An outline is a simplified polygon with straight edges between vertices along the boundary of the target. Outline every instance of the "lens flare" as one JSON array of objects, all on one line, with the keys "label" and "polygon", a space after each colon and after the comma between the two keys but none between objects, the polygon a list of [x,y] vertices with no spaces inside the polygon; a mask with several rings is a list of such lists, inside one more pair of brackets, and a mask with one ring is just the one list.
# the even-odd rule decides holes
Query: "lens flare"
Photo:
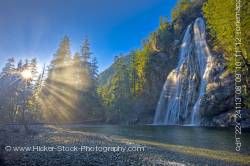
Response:
[{"label": "lens flare", "polygon": [[27,69],[26,69],[22,71],[21,74],[22,77],[27,80],[32,78],[32,74],[31,70]]}]

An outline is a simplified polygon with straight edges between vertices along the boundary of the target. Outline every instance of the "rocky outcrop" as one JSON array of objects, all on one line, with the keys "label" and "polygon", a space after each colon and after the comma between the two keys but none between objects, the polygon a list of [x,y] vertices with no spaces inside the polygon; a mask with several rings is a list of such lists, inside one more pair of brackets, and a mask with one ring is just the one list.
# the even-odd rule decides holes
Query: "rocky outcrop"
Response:
[{"label": "rocky outcrop", "polygon": [[212,117],[218,115],[222,113],[227,112],[233,109],[234,101],[234,80],[232,75],[226,71],[225,64],[223,57],[219,55],[215,55],[214,62],[213,60],[214,66],[210,73],[211,75],[206,88],[206,94],[203,96],[200,109],[200,113],[202,117]]},{"label": "rocky outcrop", "polygon": [[241,117],[236,118],[234,107],[235,102],[234,100],[235,95],[234,88],[235,90],[234,83],[234,78],[232,74],[230,74],[226,68],[225,63],[223,56],[213,52],[214,57],[214,66],[211,72],[210,71],[211,76],[206,88],[206,94],[203,96],[200,109],[201,121],[201,126],[213,126],[224,127],[235,126],[235,121],[240,122],[242,128],[246,128],[250,127],[250,111],[245,109],[241,110]]}]

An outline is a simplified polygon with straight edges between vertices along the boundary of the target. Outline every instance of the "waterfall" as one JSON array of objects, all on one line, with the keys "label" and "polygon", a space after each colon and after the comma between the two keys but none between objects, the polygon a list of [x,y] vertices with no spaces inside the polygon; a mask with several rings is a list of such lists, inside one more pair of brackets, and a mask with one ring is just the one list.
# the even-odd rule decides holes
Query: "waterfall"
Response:
[{"label": "waterfall", "polygon": [[209,79],[209,74],[212,68],[212,62],[213,58],[206,43],[205,26],[204,20],[201,18],[197,18],[194,23],[189,25],[186,29],[179,52],[179,60],[176,68],[170,72],[164,84],[159,101],[158,102],[154,119],[154,124],[171,124],[169,125],[178,124],[188,124],[199,125],[200,116],[199,114],[199,110],[201,103],[201,101],[206,91],[207,80]]},{"label": "waterfall", "polygon": [[[199,18],[195,21],[194,28],[194,39],[196,47],[195,50],[199,61],[200,70],[201,84],[200,82],[199,93],[198,98],[193,108],[193,110],[191,116],[191,124],[199,124],[199,110],[202,98],[204,95],[206,91],[207,80],[209,79],[209,72],[211,71],[213,63],[212,62],[212,57],[207,44],[206,41],[205,31],[205,27],[204,20],[200,18]],[[203,58],[205,58],[204,59],[200,59]],[[205,59],[206,57],[206,60],[203,60]]]}]

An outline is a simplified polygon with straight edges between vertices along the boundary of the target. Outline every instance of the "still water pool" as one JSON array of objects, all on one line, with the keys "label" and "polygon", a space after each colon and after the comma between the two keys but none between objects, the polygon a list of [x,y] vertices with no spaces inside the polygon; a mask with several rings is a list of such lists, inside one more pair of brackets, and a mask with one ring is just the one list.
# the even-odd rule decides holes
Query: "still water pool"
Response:
[{"label": "still water pool", "polygon": [[[171,144],[202,148],[217,150],[222,150],[226,151],[235,152],[235,141],[234,128],[208,128],[202,127],[180,126],[153,126],[149,125],[135,126],[129,126],[107,125],[74,125],[69,127],[70,129],[79,131],[99,133],[107,135],[116,136],[120,136],[129,139],[137,139],[157,142]],[[250,132],[245,130],[240,137],[241,145],[241,153],[250,154]]]}]

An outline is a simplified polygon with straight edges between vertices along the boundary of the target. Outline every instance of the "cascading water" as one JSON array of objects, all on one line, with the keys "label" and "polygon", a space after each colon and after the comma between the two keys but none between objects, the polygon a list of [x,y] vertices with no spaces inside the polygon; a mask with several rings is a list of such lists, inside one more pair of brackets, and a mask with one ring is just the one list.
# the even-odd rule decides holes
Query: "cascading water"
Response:
[{"label": "cascading water", "polygon": [[206,42],[205,29],[205,24],[203,18],[197,18],[194,23],[189,25],[186,30],[184,35],[179,53],[179,61],[177,66],[174,70],[170,72],[165,83],[157,106],[155,115],[154,120],[154,124],[188,124],[199,125],[199,111],[201,100],[204,95],[206,91],[207,80],[209,79],[209,74],[212,68],[212,57]]},{"label": "cascading water", "polygon": [[[199,124],[199,111],[198,113],[200,106],[202,97],[205,95],[206,89],[207,81],[209,78],[209,74],[213,66],[213,59],[209,50],[208,46],[206,42],[205,26],[204,21],[200,18],[198,18],[195,23],[194,26],[194,39],[196,48],[195,49],[198,59],[199,64],[200,68],[200,73],[201,81],[200,85],[198,98],[193,108],[193,110],[191,116],[191,124]],[[206,60],[203,59],[207,58],[206,59]]]}]

